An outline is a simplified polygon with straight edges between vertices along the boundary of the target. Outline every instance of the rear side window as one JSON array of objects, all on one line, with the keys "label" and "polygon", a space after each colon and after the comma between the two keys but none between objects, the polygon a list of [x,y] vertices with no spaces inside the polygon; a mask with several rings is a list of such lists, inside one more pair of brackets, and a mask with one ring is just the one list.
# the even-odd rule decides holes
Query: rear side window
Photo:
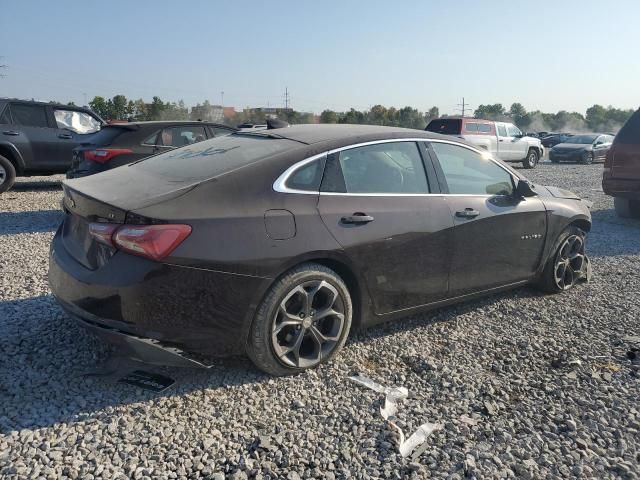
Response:
[{"label": "rear side window", "polygon": [[458,135],[461,133],[462,123],[462,119],[450,119],[445,118],[441,119],[436,119],[431,121],[426,128],[426,130],[431,132],[449,135]]},{"label": "rear side window", "polygon": [[286,186],[291,189],[307,191],[319,191],[324,169],[325,158],[320,158],[300,167],[290,175],[286,183]]},{"label": "rear side window", "polygon": [[11,111],[13,120],[16,125],[39,127],[48,127],[45,109],[45,106],[22,104],[11,104]]},{"label": "rear side window", "polygon": [[54,114],[58,128],[63,129],[67,129],[80,134],[84,134],[93,133],[99,130],[101,125],[100,122],[90,115],[84,112],[69,110],[55,109]]},{"label": "rear side window", "polygon": [[203,126],[181,126],[179,127],[172,127],[163,129],[158,138],[158,145],[169,147],[180,147],[200,142],[206,140],[206,135]]},{"label": "rear side window", "polygon": [[[430,193],[423,164],[417,145],[413,142],[391,142],[360,147],[344,150],[339,153],[338,160],[333,168],[338,168],[344,183],[334,180],[327,185],[326,191],[331,191],[330,186],[341,188],[343,193],[378,194],[419,194]],[[329,177],[335,177],[335,172],[330,172]]]},{"label": "rear side window", "polygon": [[491,131],[491,125],[487,124],[478,124],[478,131],[481,133],[490,133]]},{"label": "rear side window", "polygon": [[476,123],[466,123],[465,126],[465,131],[472,132],[478,132],[478,124]]},{"label": "rear side window", "polygon": [[171,179],[177,183],[203,180],[227,172],[237,169],[300,146],[298,142],[289,140],[256,135],[233,134],[233,135],[219,137],[143,159],[128,168],[135,168],[151,174]]},{"label": "rear side window", "polygon": [[633,145],[640,145],[640,109],[633,114],[621,129],[615,138],[615,142],[618,143]]},{"label": "rear side window", "polygon": [[233,133],[233,130],[216,127],[209,127],[210,131],[212,132],[215,137],[227,135]]}]

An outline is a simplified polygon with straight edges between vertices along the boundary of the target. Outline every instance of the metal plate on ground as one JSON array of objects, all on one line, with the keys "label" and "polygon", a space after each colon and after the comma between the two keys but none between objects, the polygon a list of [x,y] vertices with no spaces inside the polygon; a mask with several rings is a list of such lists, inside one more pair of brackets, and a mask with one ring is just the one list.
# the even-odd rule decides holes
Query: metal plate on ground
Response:
[{"label": "metal plate on ground", "polygon": [[155,392],[161,392],[165,390],[175,383],[175,380],[166,376],[141,370],[134,370],[118,380],[118,383],[123,383],[138,387],[147,390]]}]

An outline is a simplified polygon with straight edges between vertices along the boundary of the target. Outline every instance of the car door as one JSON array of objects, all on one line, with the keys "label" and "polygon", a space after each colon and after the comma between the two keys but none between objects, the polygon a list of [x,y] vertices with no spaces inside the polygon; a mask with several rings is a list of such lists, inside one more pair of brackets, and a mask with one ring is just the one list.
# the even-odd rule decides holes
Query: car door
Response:
[{"label": "car door", "polygon": [[508,134],[506,124],[498,122],[496,122],[496,127],[498,142],[498,157],[503,160],[506,161],[514,160],[514,154],[511,143],[511,138]]},{"label": "car door", "polygon": [[3,129],[3,137],[8,138],[14,143],[20,152],[25,162],[25,169],[30,170],[39,170],[46,171],[51,170],[55,163],[58,141],[55,128],[50,128],[45,105],[22,102],[10,102],[9,109],[13,124],[11,129]]},{"label": "car door", "polygon": [[509,137],[510,141],[511,155],[511,160],[520,160],[524,159],[527,155],[528,151],[528,142],[524,140],[522,131],[513,124],[506,124],[507,129],[507,133]]},{"label": "car door", "polygon": [[88,141],[91,135],[99,130],[101,126],[101,122],[96,118],[85,112],[75,110],[56,107],[50,107],[55,125],[55,132],[57,139],[57,145],[55,159],[55,168],[60,171],[65,171],[71,166],[73,158],[73,149]]},{"label": "car door", "polygon": [[427,181],[421,150],[426,156],[426,150],[412,141],[393,141],[346,148],[329,156],[319,196],[318,209],[322,219],[328,229],[364,278],[378,315],[430,303],[447,297],[453,222],[444,196],[439,193],[432,164],[425,165],[432,171]]},{"label": "car door", "polygon": [[450,277],[450,296],[455,297],[529,279],[534,275],[540,262],[546,234],[546,212],[542,201],[536,197],[516,198],[513,194],[516,179],[503,165],[466,146],[435,142],[430,143],[430,150],[436,157],[435,168],[448,193],[446,199],[454,223],[453,250]]}]

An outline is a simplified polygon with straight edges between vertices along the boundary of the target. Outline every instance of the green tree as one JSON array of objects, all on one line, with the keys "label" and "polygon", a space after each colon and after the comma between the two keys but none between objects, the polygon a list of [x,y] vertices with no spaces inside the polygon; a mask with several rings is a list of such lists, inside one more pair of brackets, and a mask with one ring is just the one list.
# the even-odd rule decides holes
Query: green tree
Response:
[{"label": "green tree", "polygon": [[162,118],[162,114],[166,107],[163,101],[159,97],[155,96],[152,99],[152,103],[148,105],[147,114],[147,120],[159,120]]},{"label": "green tree", "polygon": [[520,103],[513,103],[509,110],[509,114],[516,125],[522,128],[528,127],[531,122],[531,118],[528,114],[524,106]]},{"label": "green tree", "polygon": [[127,118],[127,98],[123,95],[115,95],[111,100],[111,119],[123,120]]},{"label": "green tree", "polygon": [[480,118],[488,120],[502,120],[506,114],[505,110],[502,104],[498,103],[495,104],[479,105],[477,109],[475,110],[474,115],[475,118]]},{"label": "green tree", "polygon": [[99,96],[95,96],[89,103],[90,108],[101,117],[106,119],[110,119],[110,111],[104,97]]},{"label": "green tree", "polygon": [[321,113],[320,118],[320,123],[322,123],[333,124],[338,123],[338,117],[337,113],[331,110],[325,110]]}]

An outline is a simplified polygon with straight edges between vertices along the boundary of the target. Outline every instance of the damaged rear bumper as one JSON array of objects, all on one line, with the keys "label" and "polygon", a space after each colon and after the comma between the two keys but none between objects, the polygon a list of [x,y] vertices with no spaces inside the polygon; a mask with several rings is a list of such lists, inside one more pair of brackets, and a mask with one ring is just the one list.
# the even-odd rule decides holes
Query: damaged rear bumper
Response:
[{"label": "damaged rear bumper", "polygon": [[57,299],[59,303],[68,315],[84,328],[103,340],[119,347],[121,353],[125,356],[145,363],[168,366],[199,368],[208,368],[212,365],[205,360],[194,355],[186,353],[178,348],[165,344],[157,340],[138,336],[107,325],[97,317],[72,305]]}]

